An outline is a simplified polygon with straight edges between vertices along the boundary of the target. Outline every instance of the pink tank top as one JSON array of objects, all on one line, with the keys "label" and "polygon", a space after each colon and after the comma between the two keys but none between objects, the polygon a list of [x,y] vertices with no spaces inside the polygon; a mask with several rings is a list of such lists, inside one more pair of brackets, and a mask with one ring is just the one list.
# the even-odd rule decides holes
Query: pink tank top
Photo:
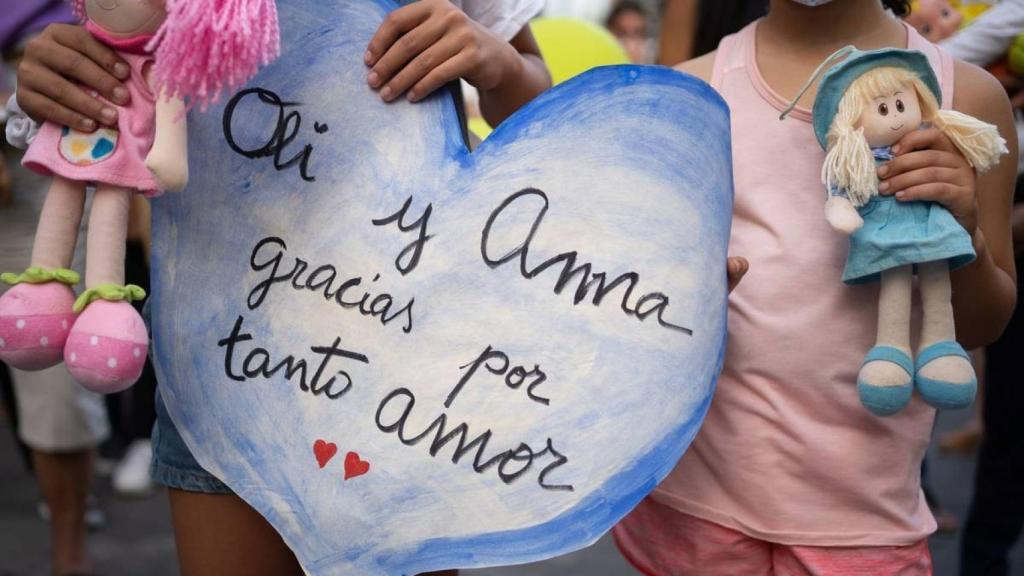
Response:
[{"label": "pink tank top", "polygon": [[[917,397],[897,416],[876,417],[859,403],[855,376],[875,337],[878,284],[848,287],[841,280],[849,240],[829,227],[824,218],[824,189],[819,177],[824,155],[815,139],[808,110],[799,108],[784,122],[778,116],[787,103],[765,83],[755,63],[755,23],[720,42],[711,83],[729,104],[732,114],[735,201],[730,254],[749,258],[752,268],[730,298],[728,350],[723,372],[704,426],[678,466],[651,496],[678,510],[767,541],[791,545],[836,546],[908,545],[924,538],[936,528],[920,487],[920,468],[930,437],[935,412]],[[908,27],[908,47],[926,53],[940,80],[946,109],[953,95],[953,60]]]}]

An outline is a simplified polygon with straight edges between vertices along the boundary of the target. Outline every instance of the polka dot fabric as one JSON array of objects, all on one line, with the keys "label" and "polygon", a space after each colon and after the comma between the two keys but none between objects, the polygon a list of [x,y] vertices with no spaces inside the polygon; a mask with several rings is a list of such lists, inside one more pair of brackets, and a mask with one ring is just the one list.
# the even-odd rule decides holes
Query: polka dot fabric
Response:
[{"label": "polka dot fabric", "polygon": [[75,297],[71,289],[63,284],[51,282],[44,284],[18,284],[2,295],[4,313],[0,317],[0,360],[11,365],[16,365],[27,370],[38,370],[54,366],[62,360],[64,346],[75,318],[72,308]]},{"label": "polka dot fabric", "polygon": [[70,373],[84,386],[92,391],[105,394],[120,391],[132,385],[140,375],[147,356],[148,335],[144,323],[135,309],[128,302],[113,302],[98,300],[93,302],[79,315],[72,328],[64,349],[64,361]]}]

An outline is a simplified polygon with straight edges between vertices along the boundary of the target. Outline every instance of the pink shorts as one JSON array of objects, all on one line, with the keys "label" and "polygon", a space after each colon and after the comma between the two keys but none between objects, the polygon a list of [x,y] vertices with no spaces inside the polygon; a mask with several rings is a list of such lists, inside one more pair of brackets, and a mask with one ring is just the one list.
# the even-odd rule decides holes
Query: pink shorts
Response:
[{"label": "pink shorts", "polygon": [[782,545],[752,538],[732,529],[679,512],[648,497],[613,529],[615,542],[626,559],[641,572],[649,576],[719,576],[728,575],[761,576],[845,575],[914,576],[933,574],[931,557],[925,539],[911,546],[867,547],[823,547]]}]

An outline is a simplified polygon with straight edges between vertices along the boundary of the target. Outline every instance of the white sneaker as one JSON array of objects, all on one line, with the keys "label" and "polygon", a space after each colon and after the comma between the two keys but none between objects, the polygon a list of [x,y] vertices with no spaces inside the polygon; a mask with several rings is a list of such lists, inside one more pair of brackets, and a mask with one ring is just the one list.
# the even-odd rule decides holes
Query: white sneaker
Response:
[{"label": "white sneaker", "polygon": [[154,486],[149,473],[150,464],[152,459],[152,447],[149,439],[140,439],[132,442],[126,451],[125,455],[115,469],[112,475],[112,486],[117,493],[123,496],[146,496],[153,492]]}]

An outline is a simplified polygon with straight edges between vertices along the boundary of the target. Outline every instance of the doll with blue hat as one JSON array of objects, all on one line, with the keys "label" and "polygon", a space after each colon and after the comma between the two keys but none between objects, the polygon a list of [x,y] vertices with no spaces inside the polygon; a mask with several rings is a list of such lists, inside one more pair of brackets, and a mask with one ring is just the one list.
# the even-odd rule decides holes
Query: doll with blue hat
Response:
[{"label": "doll with blue hat", "polygon": [[[925,401],[938,408],[962,408],[972,404],[978,383],[968,355],[956,341],[951,296],[950,272],[971,262],[975,257],[972,238],[943,205],[930,201],[905,201],[878,193],[877,167],[893,158],[891,147],[910,132],[928,124],[945,134],[979,173],[995,165],[1007,149],[996,127],[956,111],[940,109],[942,89],[924,53],[899,49],[863,51],[847,46],[825,61],[818,71],[843,56],[847,57],[824,73],[813,108],[813,129],[826,155],[821,177],[827,189],[825,217],[833,229],[849,235],[850,243],[842,280],[849,284],[880,282],[877,343],[866,355],[858,375],[857,389],[862,403],[880,417],[898,412],[910,401],[914,387]],[[911,355],[911,301],[916,272],[923,310],[923,328],[915,359]]]}]

